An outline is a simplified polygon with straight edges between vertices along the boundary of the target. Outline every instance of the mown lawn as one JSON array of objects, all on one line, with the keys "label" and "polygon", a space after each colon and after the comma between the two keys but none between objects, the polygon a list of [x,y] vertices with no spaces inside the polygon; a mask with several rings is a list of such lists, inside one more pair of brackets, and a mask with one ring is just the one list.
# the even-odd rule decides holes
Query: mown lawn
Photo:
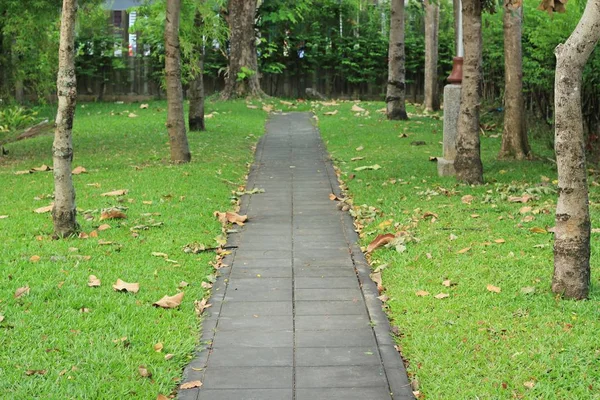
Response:
[{"label": "mown lawn", "polygon": [[[214,210],[233,210],[232,191],[243,183],[256,141],[263,132],[267,113],[259,109],[248,109],[245,103],[208,103],[206,113],[217,112],[207,123],[208,132],[188,134],[193,162],[187,165],[170,166],[168,143],[165,126],[165,102],[151,102],[148,109],[140,109],[138,104],[78,104],[74,131],[75,166],[84,166],[89,173],[74,176],[81,229],[88,234],[96,229],[98,237],[51,240],[52,226],[50,214],[36,214],[32,210],[50,204],[53,191],[52,172],[18,175],[14,172],[52,163],[51,152],[52,136],[45,136],[7,145],[10,155],[0,161],[0,215],[8,217],[0,219],[0,337],[0,397],[10,399],[155,399],[158,393],[169,394],[178,384],[183,366],[188,362],[199,337],[200,322],[194,310],[194,303],[207,295],[200,283],[212,280],[214,253],[184,254],[183,246],[195,242],[213,246],[222,228],[213,215]],[[154,308],[151,304],[165,295],[174,295],[181,290],[186,293],[179,309]],[[121,206],[128,219],[99,221],[100,209]],[[116,292],[111,288],[117,279],[140,283],[138,294]],[[129,190],[124,197],[102,197],[101,193],[120,189]],[[100,287],[87,287],[88,275],[96,275],[102,282]],[[15,298],[16,289],[30,287],[28,294]],[[138,369],[143,365],[153,376],[144,378]],[[96,228],[106,222],[111,228],[101,232]],[[167,257],[153,256],[153,252],[165,253]],[[53,115],[53,110],[43,110],[44,114]],[[190,284],[179,289],[182,280]]]},{"label": "mown lawn", "polygon": [[[549,137],[531,137],[534,153],[539,157],[535,161],[511,162],[495,160],[501,141],[498,130],[487,132],[481,141],[486,185],[475,187],[458,184],[453,177],[438,178],[435,162],[428,157],[441,155],[442,125],[440,118],[423,115],[419,108],[409,107],[410,121],[389,121],[375,111],[384,107],[384,103],[359,103],[369,114],[351,112],[352,102],[335,106],[313,105],[318,116],[320,129],[337,166],[362,224],[362,245],[367,246],[378,234],[405,231],[411,239],[402,254],[390,247],[375,250],[370,257],[373,268],[383,265],[383,281],[390,317],[399,330],[398,343],[407,362],[410,376],[423,399],[600,399],[600,282],[598,233],[592,233],[592,287],[589,301],[561,300],[550,291],[553,266],[552,235],[545,230],[553,226],[556,200],[556,165],[546,158],[553,157]],[[592,226],[600,226],[600,179],[597,172],[590,172]],[[509,198],[525,195],[533,196],[526,204],[510,202]],[[354,171],[356,167],[379,164],[382,169]],[[448,294],[445,298],[434,298],[441,293]],[[323,113],[338,110],[334,116]],[[425,145],[412,145],[421,140]]]}]

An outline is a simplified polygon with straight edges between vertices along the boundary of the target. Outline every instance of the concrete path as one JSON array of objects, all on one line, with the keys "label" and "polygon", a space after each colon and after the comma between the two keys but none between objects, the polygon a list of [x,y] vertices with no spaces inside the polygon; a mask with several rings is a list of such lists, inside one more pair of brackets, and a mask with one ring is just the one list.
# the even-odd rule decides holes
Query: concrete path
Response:
[{"label": "concrete path", "polygon": [[403,364],[389,333],[389,324],[381,308],[376,287],[369,278],[369,268],[357,245],[351,217],[346,213],[337,210],[336,203],[328,198],[330,193],[339,193],[338,183],[318,132],[311,123],[310,113],[274,114],[267,125],[267,132],[257,148],[256,160],[250,175],[247,188],[263,188],[266,192],[243,198],[241,212],[249,215],[249,221],[238,234],[230,235],[229,244],[239,247],[224,262],[231,266],[221,270],[221,276],[213,289],[212,305],[203,324],[202,349],[185,371],[183,382],[202,380],[203,386],[199,389],[180,390],[178,399],[223,400],[354,400],[414,399]]}]

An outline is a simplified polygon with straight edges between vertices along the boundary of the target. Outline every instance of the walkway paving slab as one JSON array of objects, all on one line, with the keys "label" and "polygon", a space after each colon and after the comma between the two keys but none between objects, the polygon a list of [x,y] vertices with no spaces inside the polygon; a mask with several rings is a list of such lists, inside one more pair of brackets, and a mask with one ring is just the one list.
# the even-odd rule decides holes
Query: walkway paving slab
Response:
[{"label": "walkway paving slab", "polygon": [[334,400],[338,399],[399,400],[414,399],[402,361],[394,346],[387,319],[381,308],[376,286],[369,278],[369,267],[358,245],[351,217],[337,208],[337,203],[328,199],[331,193],[341,195],[336,176],[319,134],[309,113],[273,114],[267,125],[266,134],[259,143],[247,185],[248,189],[265,189],[264,193],[243,196],[240,213],[249,215],[249,222],[230,235],[227,243],[235,248],[225,261],[228,267],[222,269],[213,289],[212,307],[206,310],[200,349],[184,372],[183,382],[201,379],[203,387],[179,391],[179,400]]}]

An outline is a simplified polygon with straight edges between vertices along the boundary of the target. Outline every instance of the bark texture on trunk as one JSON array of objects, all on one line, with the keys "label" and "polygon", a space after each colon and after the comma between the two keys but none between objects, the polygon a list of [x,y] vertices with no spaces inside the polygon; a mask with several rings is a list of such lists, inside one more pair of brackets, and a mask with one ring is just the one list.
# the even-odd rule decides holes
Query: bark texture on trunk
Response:
[{"label": "bark texture on trunk", "polygon": [[514,159],[521,160],[530,157],[530,149],[527,134],[524,100],[522,88],[523,73],[522,64],[522,44],[521,46],[523,7],[514,0],[504,0],[503,20],[504,40],[505,74],[504,121],[503,125],[502,146],[498,158],[503,159]]},{"label": "bark texture on trunk", "polygon": [[167,8],[165,30],[165,69],[167,96],[167,128],[171,152],[171,161],[175,163],[185,163],[191,161],[191,156],[187,139],[184,115],[183,98],[183,93],[181,81],[180,51],[179,36],[179,24],[180,18],[181,0],[167,0]]},{"label": "bark texture on trunk", "polygon": [[405,92],[406,88],[405,81],[405,60],[404,27],[404,0],[391,0],[390,28],[390,33],[388,59],[388,75],[386,99],[387,107],[387,118],[391,120],[404,120],[408,119],[405,107]]},{"label": "bark texture on trunk", "polygon": [[552,287],[553,292],[575,299],[583,299],[588,296],[591,276],[590,267],[590,223],[583,123],[581,104],[581,90],[583,70],[590,55],[600,38],[600,0],[589,0],[579,23],[565,43],[558,46],[555,51],[557,62],[555,78],[555,145],[558,173],[558,198],[555,221],[554,272]]},{"label": "bark texture on trunk", "polygon": [[480,154],[479,121],[482,76],[481,67],[482,50],[481,15],[481,0],[462,0],[463,22],[463,36],[464,50],[463,73],[460,108],[457,137],[455,167],[457,179],[470,184],[483,184],[483,169]]},{"label": "bark texture on trunk", "polygon": [[257,0],[229,0],[228,8],[229,14],[230,36],[229,68],[223,92],[221,97],[226,100],[235,98],[252,97],[266,97],[260,87],[256,47],[255,20],[255,16],[257,5]]},{"label": "bark texture on trunk", "polygon": [[56,119],[56,126],[52,150],[54,172],[54,206],[52,212],[54,231],[55,235],[62,238],[70,236],[77,232],[75,193],[71,174],[73,157],[72,130],[77,96],[74,58],[75,54],[74,42],[75,32],[75,23],[77,11],[77,0],[63,0],[60,35],[59,54],[59,66],[57,78],[58,109]]},{"label": "bark texture on trunk", "polygon": [[[194,77],[190,83],[189,94],[189,110],[188,121],[190,131],[205,131],[204,108],[205,93],[203,80],[204,66],[204,43],[198,41],[195,47],[194,51],[197,55],[198,59],[197,71]],[[204,22],[202,17],[197,10],[194,23],[197,32],[200,32]]]},{"label": "bark texture on trunk", "polygon": [[426,111],[436,111],[440,109],[439,89],[437,68],[438,60],[438,44],[439,22],[439,4],[430,0],[425,0],[425,61],[424,103]]}]

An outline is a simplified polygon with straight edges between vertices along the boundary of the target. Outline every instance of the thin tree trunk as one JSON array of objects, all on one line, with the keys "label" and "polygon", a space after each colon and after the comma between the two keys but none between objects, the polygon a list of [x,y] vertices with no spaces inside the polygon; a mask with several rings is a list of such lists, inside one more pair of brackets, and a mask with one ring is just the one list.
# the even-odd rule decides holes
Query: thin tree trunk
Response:
[{"label": "thin tree trunk", "polygon": [[424,103],[426,111],[436,111],[440,109],[439,89],[437,68],[438,60],[438,44],[439,22],[439,4],[430,0],[425,0],[425,52]]},{"label": "thin tree trunk", "polygon": [[481,0],[462,0],[463,22],[463,39],[464,51],[463,74],[460,109],[458,124],[457,141],[456,147],[457,153],[454,165],[456,172],[457,180],[471,184],[483,184],[483,169],[480,155],[479,118],[482,74],[481,69],[482,47],[481,20]]},{"label": "thin tree trunk", "polygon": [[522,48],[521,44],[523,8],[521,4],[515,4],[513,0],[504,0],[504,13],[503,17],[504,39],[505,73],[504,119],[502,141],[502,145],[498,158],[503,159],[514,159],[521,160],[527,158],[530,154],[530,150],[527,135],[524,100],[523,92]]},{"label": "thin tree trunk", "polygon": [[261,89],[259,79],[256,45],[255,22],[255,14],[257,6],[257,0],[229,0],[228,8],[229,12],[230,38],[229,70],[221,97],[225,100],[244,97],[266,97],[265,93]]},{"label": "thin tree trunk", "polygon": [[54,173],[54,206],[52,211],[54,230],[55,235],[62,238],[73,235],[78,229],[76,217],[75,190],[73,184],[71,171],[73,155],[72,132],[77,96],[74,58],[75,54],[74,44],[75,30],[75,23],[77,11],[77,0],[63,0],[60,35],[59,56],[59,66],[57,78],[58,107],[54,140],[52,149]]},{"label": "thin tree trunk", "polygon": [[405,60],[404,37],[404,0],[391,0],[390,29],[389,49],[388,56],[388,75],[386,101],[387,105],[387,118],[391,120],[404,120],[408,119],[405,107],[406,86],[405,79]]},{"label": "thin tree trunk", "polygon": [[183,93],[181,81],[179,32],[180,9],[181,0],[167,0],[167,7],[165,31],[165,67],[167,98],[167,127],[171,152],[171,161],[175,163],[185,163],[191,161],[191,156],[187,139],[184,115],[183,98]]},{"label": "thin tree trunk", "polygon": [[[190,131],[205,131],[204,108],[205,93],[203,80],[204,66],[204,44],[202,40],[202,43],[198,42],[197,43],[194,51],[198,58],[197,70],[194,79],[190,82],[189,97],[189,114],[188,119]],[[203,19],[198,10],[196,13],[194,22],[197,34],[199,34],[204,23]]]},{"label": "thin tree trunk", "polygon": [[558,173],[558,199],[555,220],[554,271],[552,291],[569,298],[582,299],[588,296],[591,277],[590,266],[590,223],[587,179],[581,98],[582,75],[586,62],[600,38],[600,0],[589,0],[579,23],[565,43],[558,46],[555,50],[557,61],[555,77],[555,145]]}]

